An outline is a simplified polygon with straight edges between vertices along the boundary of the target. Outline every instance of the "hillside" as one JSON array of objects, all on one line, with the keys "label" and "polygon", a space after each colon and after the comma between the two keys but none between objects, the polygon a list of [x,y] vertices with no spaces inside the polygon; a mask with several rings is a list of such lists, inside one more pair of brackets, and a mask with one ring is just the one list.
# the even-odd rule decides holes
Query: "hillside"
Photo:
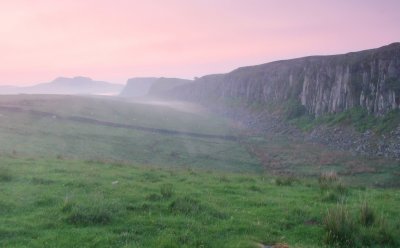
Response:
[{"label": "hillside", "polygon": [[321,56],[314,56],[268,63],[260,65],[240,68],[226,74],[208,75],[200,78],[189,85],[179,86],[165,93],[164,97],[201,103],[219,113],[240,121],[245,125],[263,132],[272,132],[295,133],[296,137],[365,155],[381,156],[400,158],[400,115],[398,111],[400,102],[400,43],[394,43],[384,47],[341,55]]},{"label": "hillside", "polygon": [[[398,206],[400,199],[396,189],[400,186],[398,178],[400,171],[397,160],[366,158],[277,134],[266,136],[252,131],[232,120],[217,115],[197,106],[174,102],[137,102],[123,101],[119,98],[78,96],[42,95],[0,96],[0,236],[0,246],[9,247],[85,247],[93,245],[100,247],[258,247],[282,244],[291,247],[335,247],[339,244],[348,243],[355,247],[397,247],[399,243]],[[346,227],[339,239],[331,235],[331,231],[343,232],[330,227],[335,223],[337,214]],[[361,216],[369,215],[368,223]]]},{"label": "hillside", "polygon": [[121,90],[123,86],[102,81],[96,81],[86,77],[77,77],[71,78],[59,77],[50,82],[46,83],[39,84],[32,86],[22,87],[4,86],[0,86],[0,94],[54,94],[77,95],[114,95],[118,94]]},{"label": "hillside", "polygon": [[374,114],[384,114],[399,107],[400,83],[400,43],[394,43],[380,48],[340,55],[324,56],[314,56],[289,60],[273,62],[261,65],[240,68],[226,74],[210,75],[199,78],[194,84],[175,88],[169,94],[182,99],[194,99],[198,101],[219,100],[235,100],[247,103],[270,104],[277,104],[291,100],[297,101],[306,108],[307,113],[318,115],[341,112],[359,106]]},{"label": "hillside", "polygon": [[229,123],[224,119],[208,113],[184,111],[167,106],[124,102],[113,100],[108,98],[72,96],[33,95],[23,95],[19,96],[0,96],[0,154],[16,154],[23,157],[60,157],[72,159],[124,161],[152,165],[179,167],[208,168],[231,171],[247,171],[260,170],[258,163],[242,146],[235,141],[234,133]]}]

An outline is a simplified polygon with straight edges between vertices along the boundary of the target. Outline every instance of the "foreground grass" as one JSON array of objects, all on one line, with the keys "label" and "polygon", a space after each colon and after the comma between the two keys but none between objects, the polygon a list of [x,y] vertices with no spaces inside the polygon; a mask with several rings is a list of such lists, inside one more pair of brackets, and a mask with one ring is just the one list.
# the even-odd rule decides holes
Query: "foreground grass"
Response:
[{"label": "foreground grass", "polygon": [[[273,178],[259,173],[232,173],[186,168],[169,168],[145,167],[126,164],[86,161],[30,159],[2,157],[0,163],[0,247],[256,247],[257,243],[268,244],[285,243],[292,247],[321,247],[328,245],[346,247],[348,236],[344,235],[346,243],[337,243],[336,232],[340,235],[342,223],[352,222],[351,247],[363,246],[394,247],[399,244],[399,215],[400,193],[396,190],[384,189],[359,189],[319,183],[315,180],[298,180]],[[384,216],[386,237],[393,238],[388,241],[380,237],[382,224],[367,224],[360,220],[360,208],[365,208],[365,199],[369,202],[368,209],[374,209],[376,216]],[[344,221],[336,223],[329,222],[329,216],[339,216]],[[341,211],[339,206],[345,206],[346,212]]]}]

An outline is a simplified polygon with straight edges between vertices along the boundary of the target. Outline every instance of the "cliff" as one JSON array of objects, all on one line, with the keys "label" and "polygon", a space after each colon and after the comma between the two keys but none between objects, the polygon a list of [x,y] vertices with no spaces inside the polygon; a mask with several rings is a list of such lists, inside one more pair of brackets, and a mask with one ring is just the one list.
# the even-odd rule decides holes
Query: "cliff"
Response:
[{"label": "cliff", "polygon": [[174,89],[176,87],[184,85],[192,82],[192,80],[181,79],[177,78],[168,78],[160,77],[162,78],[152,77],[141,77],[137,78],[132,78],[128,80],[126,85],[122,91],[121,90],[120,96],[125,97],[133,97],[156,96],[160,96],[164,94],[164,92]]},{"label": "cliff", "polygon": [[147,95],[149,91],[151,86],[158,78],[154,77],[137,77],[139,78],[134,78],[128,79],[128,80],[125,87],[121,90],[120,96],[125,97],[140,97],[145,96]]},{"label": "cliff", "polygon": [[400,107],[400,43],[394,43],[384,47],[341,55],[321,56],[314,56],[282,61],[278,61],[260,65],[240,68],[226,74],[210,75],[199,78],[192,83],[176,87],[163,95],[184,100],[202,102],[219,102],[227,100],[232,100],[245,103],[278,104],[291,100],[295,100],[304,106],[309,113],[317,116],[327,113],[339,112],[356,107],[366,108],[370,114],[381,115]]},{"label": "cliff", "polygon": [[181,86],[192,83],[194,81],[190,80],[175,78],[163,78],[163,77],[158,79],[153,82],[148,93],[148,95],[153,96],[161,96],[166,92],[175,88],[176,87]]}]

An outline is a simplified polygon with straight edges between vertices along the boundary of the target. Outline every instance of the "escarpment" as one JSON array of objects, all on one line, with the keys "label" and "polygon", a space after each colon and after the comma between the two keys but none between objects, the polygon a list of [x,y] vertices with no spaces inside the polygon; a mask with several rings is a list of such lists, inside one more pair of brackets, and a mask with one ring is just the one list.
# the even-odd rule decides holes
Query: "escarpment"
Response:
[{"label": "escarpment", "polygon": [[309,113],[317,116],[327,113],[338,113],[356,107],[366,108],[370,114],[383,115],[389,111],[400,107],[400,43],[394,43],[384,47],[341,55],[321,56],[314,56],[282,61],[278,61],[260,65],[240,68],[226,74],[210,75],[202,77],[189,84],[178,86],[164,93],[164,96],[187,100],[207,103],[211,102],[234,101],[245,103],[278,104],[291,100],[297,101],[304,106]]}]

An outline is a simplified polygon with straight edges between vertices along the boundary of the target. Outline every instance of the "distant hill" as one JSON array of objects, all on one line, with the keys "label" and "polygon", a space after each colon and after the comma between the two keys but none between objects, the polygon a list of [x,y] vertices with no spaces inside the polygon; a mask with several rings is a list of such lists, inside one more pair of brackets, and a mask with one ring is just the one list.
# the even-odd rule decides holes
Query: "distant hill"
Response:
[{"label": "distant hill", "polygon": [[120,96],[125,97],[142,97],[148,95],[155,96],[160,95],[164,92],[172,89],[175,87],[184,85],[193,82],[190,80],[175,78],[168,78],[160,77],[162,78],[150,77],[142,77],[140,78],[133,78],[129,79],[125,87],[121,92]]},{"label": "distant hill", "polygon": [[2,95],[9,94],[16,94],[23,89],[21,87],[11,86],[0,86],[0,94],[4,94]]},{"label": "distant hill", "polygon": [[76,77],[72,78],[60,77],[52,81],[47,83],[43,83],[32,86],[23,87],[5,86],[0,86],[0,94],[57,94],[80,95],[117,95],[122,89],[124,85],[114,84],[102,81],[95,81],[90,78],[86,77]]},{"label": "distant hill", "polygon": [[123,89],[120,94],[120,96],[125,97],[139,97],[147,95],[153,82],[154,82],[159,78],[155,77],[137,77],[139,78],[134,78],[128,79],[126,85]]}]

